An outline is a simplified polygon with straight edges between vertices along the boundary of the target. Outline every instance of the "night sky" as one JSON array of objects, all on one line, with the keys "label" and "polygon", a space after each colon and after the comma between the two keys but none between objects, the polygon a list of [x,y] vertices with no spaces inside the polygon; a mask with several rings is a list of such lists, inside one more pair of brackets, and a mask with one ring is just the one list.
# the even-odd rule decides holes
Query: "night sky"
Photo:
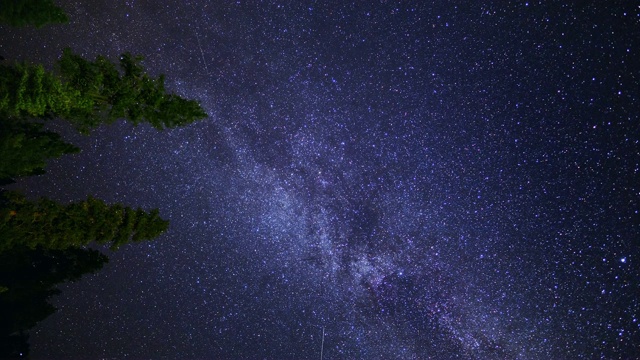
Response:
[{"label": "night sky", "polygon": [[284,359],[320,359],[349,359],[640,359],[640,7],[636,1],[576,1],[574,5],[533,1],[328,1],[66,1],[58,2],[70,14],[70,24],[34,29],[0,28],[0,54],[6,58],[41,62],[50,67],[66,46],[90,59],[101,53],[116,61],[123,51],[143,55],[150,74],[166,73],[168,89],[200,102],[211,117],[188,127],[165,131],[118,122],[81,136],[62,121],[48,124],[84,152],[51,162],[46,175],[22,180],[12,187],[65,202],[81,200],[90,194],[110,202],[155,209],[172,222],[169,230],[154,242],[129,245],[114,253],[102,271],[65,286],[53,302],[60,310],[30,332],[33,359],[135,358]]}]

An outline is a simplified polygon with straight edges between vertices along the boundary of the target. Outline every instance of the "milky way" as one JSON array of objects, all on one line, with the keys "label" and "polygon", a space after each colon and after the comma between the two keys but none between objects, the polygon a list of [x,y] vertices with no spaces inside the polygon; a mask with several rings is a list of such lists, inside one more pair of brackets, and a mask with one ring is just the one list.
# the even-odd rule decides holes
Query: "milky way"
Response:
[{"label": "milky way", "polygon": [[361,5],[311,2],[195,1],[183,4],[145,1],[96,4],[64,1],[72,24],[37,30],[2,30],[0,51],[4,57],[52,63],[66,45],[90,58],[101,53],[115,59],[121,51],[141,53],[151,73],[165,73],[171,90],[200,101],[211,117],[190,127],[163,132],[117,123],[84,137],[55,122],[49,125],[83,148],[83,153],[52,162],[47,175],[19,182],[18,188],[64,201],[78,200],[89,194],[114,202],[158,208],[172,223],[169,231],[152,244],[132,245],[110,255],[111,261],[101,273],[67,286],[55,301],[60,310],[32,332],[33,358],[185,358],[294,359],[319,358],[321,350],[325,359],[469,359],[632,358],[639,355],[640,317],[638,270],[640,147],[638,118],[640,7],[615,1],[600,5],[542,5],[537,2],[379,2]]}]

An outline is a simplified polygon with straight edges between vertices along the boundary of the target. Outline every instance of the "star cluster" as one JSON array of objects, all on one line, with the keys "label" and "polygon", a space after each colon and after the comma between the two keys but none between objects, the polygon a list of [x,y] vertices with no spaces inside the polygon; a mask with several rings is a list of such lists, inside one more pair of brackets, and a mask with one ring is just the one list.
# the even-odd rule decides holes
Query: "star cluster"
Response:
[{"label": "star cluster", "polygon": [[72,23],[39,30],[2,30],[0,50],[5,57],[52,63],[66,45],[90,58],[100,53],[113,58],[125,50],[144,55],[146,67],[153,73],[166,73],[168,86],[181,95],[199,100],[211,117],[190,127],[163,132],[117,123],[83,138],[61,123],[49,124],[83,149],[82,153],[52,162],[47,174],[17,184],[31,193],[70,202],[92,194],[111,202],[158,208],[171,222],[170,230],[155,242],[127,247],[111,254],[108,266],[98,274],[65,286],[56,303],[60,310],[36,328],[31,337],[34,358],[104,357],[167,358],[317,358],[322,350],[325,358],[472,359],[629,358],[640,355],[640,319],[638,257],[640,194],[639,75],[640,8],[628,2],[565,5],[536,2],[369,2],[190,1],[178,4],[158,1],[90,2],[61,1]]}]

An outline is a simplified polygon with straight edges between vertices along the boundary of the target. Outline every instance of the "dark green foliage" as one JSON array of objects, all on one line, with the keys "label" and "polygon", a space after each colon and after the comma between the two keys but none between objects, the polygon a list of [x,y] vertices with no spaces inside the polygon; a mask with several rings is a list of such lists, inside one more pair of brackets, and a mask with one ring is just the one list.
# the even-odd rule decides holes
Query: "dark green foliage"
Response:
[{"label": "dark green foliage", "polygon": [[28,26],[34,26],[38,28],[50,23],[68,23],[68,17],[60,7],[56,6],[52,0],[0,0],[0,23],[5,23],[11,26],[17,27]]},{"label": "dark green foliage", "polygon": [[10,119],[17,120],[28,118],[47,118],[55,116],[67,117],[76,112],[92,112],[93,104],[91,100],[83,96],[79,91],[64,84],[52,73],[47,71],[40,65],[30,65],[18,63],[10,66],[0,65],[0,116]]},{"label": "dark green foliage", "polygon": [[143,122],[147,122],[158,129],[170,128],[187,125],[199,119],[205,118],[206,114],[196,101],[184,99],[174,94],[168,94],[165,88],[163,74],[157,78],[148,77],[140,63],[141,57],[135,57],[128,53],[122,54],[120,59],[119,68],[102,56],[98,56],[95,61],[91,62],[73,53],[66,48],[58,64],[63,81],[68,87],[78,91],[93,102],[93,112],[77,112],[68,118],[82,131],[86,131],[102,123],[109,123],[122,118],[127,120],[136,125]]},{"label": "dark green foliage", "polygon": [[197,102],[192,100],[187,100],[174,94],[169,94],[164,97],[162,101],[158,104],[156,108],[148,108],[144,115],[145,119],[153,126],[158,129],[162,129],[163,127],[172,128],[185,125],[206,117],[206,114]]},{"label": "dark green foliage", "polygon": [[159,218],[159,211],[155,209],[148,213],[141,209],[135,210],[118,204],[109,206],[100,200],[90,197],[85,201],[63,205],[45,198],[32,202],[17,192],[5,192],[5,203],[0,209],[0,252],[17,247],[24,246],[31,248],[41,246],[51,249],[65,249],[84,246],[90,243],[107,244],[113,249],[129,242],[138,242],[155,238],[168,229],[168,221]]},{"label": "dark green foliage", "polygon": [[0,253],[0,358],[14,356],[18,353],[28,351],[27,337],[22,331],[27,330],[56,311],[48,300],[60,292],[56,287],[60,283],[79,280],[83,274],[94,273],[100,269],[109,259],[98,251],[89,249],[71,248],[63,250],[47,249],[40,247],[33,249],[22,246]]},{"label": "dark green foliage", "polygon": [[163,75],[156,78],[149,77],[140,63],[142,57],[134,57],[128,53],[123,54],[120,59],[119,68],[104,57],[98,56],[95,61],[88,61],[66,48],[58,64],[59,75],[45,71],[41,65],[16,64],[9,66],[0,66],[0,114],[11,119],[45,118],[60,117],[73,123],[79,131],[85,133],[102,124],[108,124],[120,119],[125,119],[136,125],[146,122],[158,129],[170,128],[187,125],[207,115],[196,101],[182,98],[165,90]]},{"label": "dark green foliage", "polygon": [[53,132],[42,130],[42,124],[34,123],[14,123],[0,118],[0,182],[6,183],[17,177],[34,175],[43,173],[47,159],[57,158],[65,154],[78,153],[80,149],[72,145],[61,140],[60,136]]}]

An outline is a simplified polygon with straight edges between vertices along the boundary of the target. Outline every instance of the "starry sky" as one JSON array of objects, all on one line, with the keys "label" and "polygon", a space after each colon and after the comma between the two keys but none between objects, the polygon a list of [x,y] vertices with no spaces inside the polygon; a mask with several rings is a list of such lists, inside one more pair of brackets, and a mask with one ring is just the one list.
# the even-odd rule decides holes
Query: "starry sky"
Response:
[{"label": "starry sky", "polygon": [[0,54],[7,58],[52,64],[67,46],[90,59],[101,53],[114,60],[124,51],[143,55],[150,74],[166,73],[168,89],[201,102],[210,118],[187,127],[163,132],[119,122],[82,137],[64,123],[52,122],[48,125],[84,151],[51,162],[46,175],[25,179],[14,186],[33,196],[47,196],[63,202],[78,201],[90,194],[112,203],[156,208],[171,222],[170,229],[154,242],[127,246],[112,254],[103,271],[62,287],[63,293],[53,301],[60,310],[31,331],[32,358],[63,359],[106,358],[319,359],[362,359],[628,359],[640,356],[640,65],[640,7],[633,1],[544,2],[540,1],[164,1],[147,0],[89,1],[66,0],[57,2],[69,13],[71,23],[38,29],[0,29]]}]

